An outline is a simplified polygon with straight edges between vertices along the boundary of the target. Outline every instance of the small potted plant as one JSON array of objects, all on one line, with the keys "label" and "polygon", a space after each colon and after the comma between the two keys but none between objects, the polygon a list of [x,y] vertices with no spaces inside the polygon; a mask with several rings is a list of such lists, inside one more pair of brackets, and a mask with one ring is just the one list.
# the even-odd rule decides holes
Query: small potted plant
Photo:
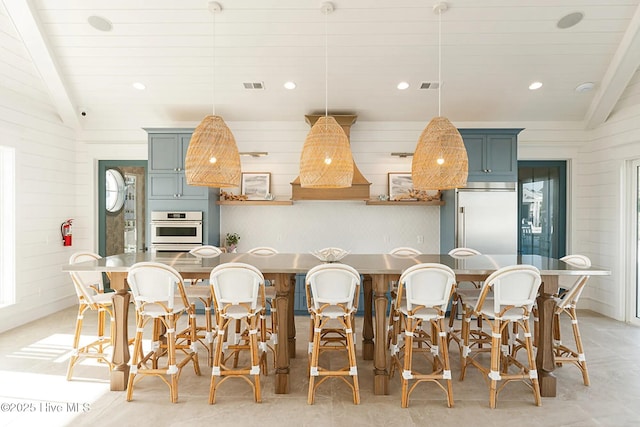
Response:
[{"label": "small potted plant", "polygon": [[237,252],[236,251],[237,246],[239,239],[240,241],[240,237],[238,233],[227,233],[226,236],[226,243],[227,251],[233,253]]}]

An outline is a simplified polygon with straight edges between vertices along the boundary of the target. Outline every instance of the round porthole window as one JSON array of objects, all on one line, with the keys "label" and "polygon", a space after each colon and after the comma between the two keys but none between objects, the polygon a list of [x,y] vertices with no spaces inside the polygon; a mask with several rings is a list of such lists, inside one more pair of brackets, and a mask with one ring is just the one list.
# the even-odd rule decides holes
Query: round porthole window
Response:
[{"label": "round porthole window", "polygon": [[106,208],[108,212],[117,212],[122,209],[125,198],[125,185],[123,176],[117,169],[108,169],[106,172],[106,179],[105,183],[106,191]]}]

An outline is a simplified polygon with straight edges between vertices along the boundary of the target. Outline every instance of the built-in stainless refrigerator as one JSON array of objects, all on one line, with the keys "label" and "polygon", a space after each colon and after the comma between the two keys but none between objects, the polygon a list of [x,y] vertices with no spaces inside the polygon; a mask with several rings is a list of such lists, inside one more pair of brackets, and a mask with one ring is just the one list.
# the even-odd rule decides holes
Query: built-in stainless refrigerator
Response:
[{"label": "built-in stainless refrigerator", "polygon": [[467,247],[475,249],[485,254],[513,254],[517,253],[518,226],[517,197],[516,183],[492,182],[470,182],[466,188],[455,190],[455,247]]}]

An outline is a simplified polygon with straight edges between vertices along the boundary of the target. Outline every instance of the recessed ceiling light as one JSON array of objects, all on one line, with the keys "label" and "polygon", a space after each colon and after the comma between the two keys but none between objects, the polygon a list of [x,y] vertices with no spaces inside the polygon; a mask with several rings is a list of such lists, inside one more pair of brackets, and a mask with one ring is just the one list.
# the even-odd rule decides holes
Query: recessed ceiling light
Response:
[{"label": "recessed ceiling light", "polygon": [[87,20],[90,25],[97,30],[107,32],[112,30],[113,26],[111,22],[105,18],[98,16],[90,16]]},{"label": "recessed ceiling light", "polygon": [[537,82],[534,82],[529,85],[529,89],[532,90],[536,90],[540,89],[543,85],[541,82],[535,81]]},{"label": "recessed ceiling light", "polygon": [[136,82],[132,84],[133,88],[137,89],[138,90],[145,90],[146,88],[146,87],[143,83],[139,82]]},{"label": "recessed ceiling light", "polygon": [[292,90],[296,88],[296,86],[295,82],[289,81],[285,83],[284,82],[284,87],[289,90]]},{"label": "recessed ceiling light", "polygon": [[570,28],[578,24],[584,17],[583,13],[579,12],[575,12],[567,15],[561,18],[556,24],[559,29],[565,29]]},{"label": "recessed ceiling light", "polygon": [[400,90],[404,90],[408,88],[409,88],[409,83],[403,81],[403,82],[398,83],[397,88]]},{"label": "recessed ceiling light", "polygon": [[576,92],[580,92],[581,93],[590,91],[595,88],[595,84],[591,82],[584,82],[576,87],[575,90]]}]

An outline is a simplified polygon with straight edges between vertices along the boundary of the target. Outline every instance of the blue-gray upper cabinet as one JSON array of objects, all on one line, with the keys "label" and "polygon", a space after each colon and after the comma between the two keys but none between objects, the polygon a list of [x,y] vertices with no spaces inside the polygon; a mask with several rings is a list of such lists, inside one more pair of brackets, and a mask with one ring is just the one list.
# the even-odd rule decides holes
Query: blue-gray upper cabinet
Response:
[{"label": "blue-gray upper cabinet", "polygon": [[184,169],[184,161],[192,133],[154,133],[149,135],[149,188],[148,193],[150,199],[208,199],[208,187],[191,186],[187,185]]},{"label": "blue-gray upper cabinet", "polygon": [[468,155],[468,181],[472,182],[487,181],[498,181],[513,182],[517,181],[517,135],[523,129],[460,129]]}]

